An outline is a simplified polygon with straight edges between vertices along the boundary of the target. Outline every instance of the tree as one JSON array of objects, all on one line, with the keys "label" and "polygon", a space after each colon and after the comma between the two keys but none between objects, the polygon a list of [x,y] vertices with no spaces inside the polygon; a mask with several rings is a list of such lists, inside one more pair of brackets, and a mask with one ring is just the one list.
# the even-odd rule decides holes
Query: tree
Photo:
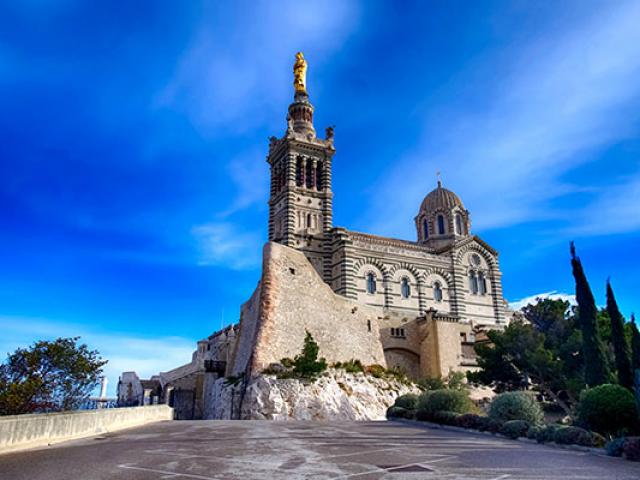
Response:
[{"label": "tree", "polygon": [[97,385],[104,365],[108,362],[101,359],[97,351],[90,351],[85,344],[78,345],[79,336],[71,338],[59,338],[54,341],[39,341],[26,349],[17,349],[0,367],[0,415],[10,415],[39,412],[59,411],[76,409],[89,395]]},{"label": "tree", "polygon": [[551,298],[537,298],[535,303],[524,306],[521,310],[525,318],[538,330],[546,334],[555,326],[559,324],[563,324],[567,317],[570,305],[568,301],[549,299]]},{"label": "tree", "polygon": [[573,275],[576,283],[576,298],[578,305],[578,314],[579,324],[582,332],[585,381],[588,386],[592,387],[609,382],[611,375],[598,330],[596,321],[597,311],[594,298],[583,269],[580,259],[576,256],[575,245],[571,242],[570,250]]},{"label": "tree", "polygon": [[615,362],[619,384],[630,390],[633,390],[634,381],[630,357],[631,357],[629,349],[625,336],[624,323],[624,319],[620,312],[609,280],[608,279],[606,288],[607,304],[607,311],[609,315],[611,323],[611,341],[613,345],[615,356]]},{"label": "tree", "polygon": [[324,358],[318,359],[319,347],[313,338],[310,332],[306,331],[302,353],[298,355],[294,358],[294,373],[299,376],[304,377],[313,377],[327,369],[327,364]]},{"label": "tree", "polygon": [[637,326],[635,319],[635,315],[631,314],[631,327],[632,335],[631,340],[632,362],[632,366],[633,370],[640,370],[640,333]]},{"label": "tree", "polygon": [[531,325],[518,321],[514,321],[501,332],[496,330],[487,332],[490,343],[481,343],[474,346],[480,371],[468,373],[469,381],[494,386],[497,391],[520,390],[526,388],[530,381],[537,388],[557,402],[569,415],[571,410],[560,394],[564,390],[571,398],[571,392],[566,391],[569,383],[562,361],[554,352],[545,346],[545,336]]}]

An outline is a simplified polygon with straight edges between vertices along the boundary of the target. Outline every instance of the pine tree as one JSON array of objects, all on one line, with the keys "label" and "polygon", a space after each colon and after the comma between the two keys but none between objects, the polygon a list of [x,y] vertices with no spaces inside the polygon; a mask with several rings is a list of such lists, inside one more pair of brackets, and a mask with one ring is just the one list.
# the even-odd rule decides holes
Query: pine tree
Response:
[{"label": "pine tree", "polygon": [[632,361],[631,360],[633,370],[640,370],[640,331],[639,331],[635,321],[635,317],[632,313],[631,317],[631,321],[632,337],[631,341]]},{"label": "pine tree", "polygon": [[594,298],[583,269],[580,259],[576,256],[574,243],[571,241],[571,261],[573,273],[576,284],[576,300],[578,304],[578,312],[579,322],[583,337],[583,349],[585,373],[585,382],[590,388],[610,381],[611,373],[604,353],[604,349],[598,332],[596,319],[597,311]]},{"label": "pine tree", "polygon": [[614,348],[616,370],[617,368],[618,381],[622,386],[631,390],[633,389],[634,382],[631,364],[629,346],[625,337],[624,326],[624,319],[618,308],[611,285],[608,279],[606,288],[607,306],[607,310],[611,323],[611,341]]}]

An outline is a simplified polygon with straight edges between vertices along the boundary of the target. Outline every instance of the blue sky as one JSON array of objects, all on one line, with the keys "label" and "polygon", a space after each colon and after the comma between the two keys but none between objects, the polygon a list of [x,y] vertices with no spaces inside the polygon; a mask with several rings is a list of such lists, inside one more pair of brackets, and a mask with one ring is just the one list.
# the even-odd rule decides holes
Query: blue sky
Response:
[{"label": "blue sky", "polygon": [[268,170],[265,161],[269,136],[284,133],[286,110],[292,99],[291,72],[295,51],[303,50],[309,62],[308,82],[318,132],[335,123],[337,152],[334,163],[334,224],[398,238],[415,239],[413,218],[424,195],[434,187],[436,170],[441,170],[444,184],[459,194],[472,215],[473,231],[499,250],[505,296],[512,301],[547,292],[573,293],[567,243],[574,239],[598,301],[604,302],[604,283],[609,275],[624,315],[640,310],[637,249],[640,234],[640,1],[334,2],[93,2],[21,0],[0,3],[0,297],[0,349],[3,353],[40,338],[79,334],[111,360],[108,371],[112,387],[123,368],[147,375],[188,361],[194,341],[239,318],[239,305],[249,297],[259,278],[261,246],[267,235]]}]

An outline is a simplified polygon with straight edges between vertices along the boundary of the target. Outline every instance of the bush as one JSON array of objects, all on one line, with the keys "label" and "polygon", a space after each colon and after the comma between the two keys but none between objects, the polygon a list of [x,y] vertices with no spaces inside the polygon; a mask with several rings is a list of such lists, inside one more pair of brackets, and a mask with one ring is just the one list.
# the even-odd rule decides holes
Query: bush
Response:
[{"label": "bush", "polygon": [[582,392],[577,410],[577,423],[581,426],[598,432],[604,435],[615,435],[628,432],[634,429],[637,423],[637,415],[635,402],[633,394],[623,387],[611,384],[604,384]]},{"label": "bush", "polygon": [[431,391],[445,389],[446,387],[445,383],[441,377],[427,377],[420,379],[417,383],[418,387],[422,389],[422,390]]},{"label": "bush", "polygon": [[481,431],[485,431],[493,433],[498,433],[502,427],[503,423],[497,420],[487,417],[480,416],[478,421],[479,421],[478,429]]},{"label": "bush", "polygon": [[378,364],[375,364],[368,366],[365,368],[365,372],[371,375],[375,378],[382,378],[384,377],[386,373],[386,368]]},{"label": "bush", "polygon": [[458,419],[461,415],[459,413],[451,411],[437,411],[432,415],[432,420],[436,423],[445,425],[456,426]]},{"label": "bush", "polygon": [[394,403],[394,406],[403,408],[409,410],[415,410],[417,406],[418,400],[418,395],[409,393],[410,394],[405,394],[397,397]]},{"label": "bush", "polygon": [[535,440],[537,441],[540,434],[542,430],[542,427],[538,426],[531,426],[527,432],[526,436],[528,439]]},{"label": "bush", "polygon": [[457,426],[464,428],[473,429],[479,429],[481,422],[481,416],[471,413],[467,413],[460,416],[457,420]]},{"label": "bush", "polygon": [[280,360],[280,362],[283,366],[287,368],[291,368],[294,367],[294,360],[290,358],[286,357]]},{"label": "bush", "polygon": [[355,373],[364,372],[364,368],[360,360],[354,359],[344,362],[337,362],[332,366],[335,368],[339,368],[344,369],[348,373]]},{"label": "bush", "polygon": [[472,413],[475,408],[473,402],[469,399],[468,392],[455,390],[434,390],[436,391],[426,392],[421,395],[418,400],[417,411],[426,419],[432,417],[437,411],[447,411],[461,414],[468,413]]},{"label": "bush", "polygon": [[318,358],[319,348],[318,344],[316,343],[311,334],[307,330],[302,352],[294,358],[294,374],[303,378],[315,378],[320,373],[327,369],[327,364],[324,358]]},{"label": "bush", "polygon": [[624,437],[620,437],[611,440],[605,444],[605,448],[607,455],[615,457],[621,457],[623,453],[624,444],[627,438]]},{"label": "bush", "polygon": [[387,411],[387,418],[413,418],[413,412],[405,408],[395,405],[390,407]]},{"label": "bush", "polygon": [[556,429],[554,436],[554,441],[559,444],[572,444],[590,447],[594,446],[594,439],[591,433],[579,427],[569,426],[564,426]]},{"label": "bush", "polygon": [[634,461],[640,461],[640,437],[628,437],[624,443],[623,450],[624,455],[626,459]]},{"label": "bush", "polygon": [[538,443],[545,443],[554,441],[556,431],[563,427],[561,425],[553,424],[549,424],[551,425],[546,425],[540,428],[538,435],[536,439]]},{"label": "bush", "polygon": [[498,432],[510,438],[515,439],[526,436],[527,433],[530,427],[529,423],[523,420],[511,420],[504,423]]},{"label": "bush", "polygon": [[496,396],[490,404],[489,417],[504,422],[515,420],[522,420],[534,425],[538,425],[543,423],[544,415],[537,401],[531,394],[524,392],[507,392]]}]

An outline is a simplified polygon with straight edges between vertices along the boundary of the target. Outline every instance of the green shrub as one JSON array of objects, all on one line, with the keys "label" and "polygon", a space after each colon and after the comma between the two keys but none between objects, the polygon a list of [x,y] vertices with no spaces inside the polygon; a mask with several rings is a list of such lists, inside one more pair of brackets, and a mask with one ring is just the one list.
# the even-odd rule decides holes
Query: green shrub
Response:
[{"label": "green shrub", "polygon": [[591,447],[594,446],[594,440],[593,436],[590,432],[579,427],[569,426],[563,426],[556,430],[554,436],[554,441],[559,444],[571,444]]},{"label": "green shrub", "polygon": [[456,412],[450,411],[437,411],[431,417],[432,421],[436,423],[445,425],[456,426],[458,419],[462,414]]},{"label": "green shrub", "polygon": [[615,435],[631,431],[637,426],[637,415],[634,395],[622,386],[610,384],[604,384],[582,392],[577,410],[577,424],[605,435]]},{"label": "green shrub", "polygon": [[294,360],[290,358],[286,357],[280,360],[280,362],[283,366],[287,368],[291,368],[294,367]]},{"label": "green shrub", "polygon": [[478,429],[481,431],[486,431],[492,433],[498,433],[502,427],[503,422],[487,417],[481,416],[478,421],[479,422]]},{"label": "green shrub", "polygon": [[426,419],[433,416],[437,411],[446,411],[455,412],[460,414],[471,413],[475,410],[475,406],[469,398],[467,391],[449,390],[437,390],[425,392],[419,396],[417,408],[418,412]]},{"label": "green shrub", "polygon": [[479,429],[481,422],[481,418],[479,415],[471,413],[466,413],[457,418],[457,426],[464,428],[473,429]]},{"label": "green shrub", "polygon": [[528,439],[535,440],[537,441],[542,429],[542,427],[538,426],[531,426],[527,432],[526,436]]},{"label": "green shrub", "polygon": [[294,374],[303,378],[315,378],[320,373],[327,369],[327,364],[324,358],[318,358],[319,348],[318,344],[316,343],[311,334],[307,330],[302,352],[294,358]]},{"label": "green shrub", "polygon": [[410,394],[405,394],[397,397],[393,405],[399,407],[409,410],[415,410],[417,406],[418,400],[418,395],[409,393]]},{"label": "green shrub", "polygon": [[343,368],[345,372],[350,373],[357,373],[364,372],[364,368],[361,361],[352,358],[352,359],[346,362],[343,362],[341,366],[335,368]]},{"label": "green shrub", "polygon": [[606,443],[605,448],[607,455],[615,457],[621,457],[623,453],[624,444],[627,438],[623,437],[619,437],[614,439],[613,439]]},{"label": "green shrub", "polygon": [[385,367],[382,366],[378,364],[372,364],[374,365],[370,365],[365,368],[365,372],[371,375],[375,378],[384,378],[386,371]]},{"label": "green shrub", "polygon": [[489,417],[504,422],[515,420],[522,420],[534,425],[538,425],[543,423],[544,415],[540,406],[531,393],[523,392],[506,392],[495,397],[490,404]]},{"label": "green shrub", "polygon": [[510,438],[515,439],[526,436],[527,432],[530,428],[530,424],[523,420],[511,420],[504,423],[498,432]]},{"label": "green shrub", "polygon": [[640,461],[640,437],[628,437],[624,443],[623,450],[624,455],[626,459],[634,461]]},{"label": "green shrub", "polygon": [[387,418],[413,418],[413,412],[409,410],[402,407],[396,406],[395,405],[390,407],[387,411]]},{"label": "green shrub", "polygon": [[426,391],[431,391],[445,389],[446,387],[444,380],[440,377],[426,377],[421,379],[417,383],[418,387]]},{"label": "green shrub", "polygon": [[551,424],[540,427],[538,435],[536,439],[538,443],[544,443],[553,442],[555,438],[555,434],[558,429],[562,428],[562,425],[554,424]]}]

